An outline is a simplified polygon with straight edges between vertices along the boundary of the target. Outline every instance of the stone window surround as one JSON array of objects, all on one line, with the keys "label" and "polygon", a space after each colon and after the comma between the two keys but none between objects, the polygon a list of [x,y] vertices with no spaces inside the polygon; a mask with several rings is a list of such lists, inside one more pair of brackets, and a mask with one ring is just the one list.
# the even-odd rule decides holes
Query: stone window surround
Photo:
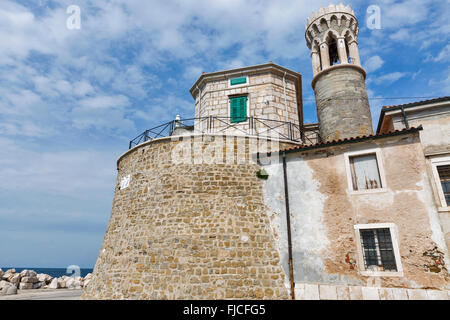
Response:
[{"label": "stone window surround", "polygon": [[[375,149],[370,149],[358,151],[348,152],[344,153],[347,178],[348,186],[348,193],[352,195],[367,194],[374,193],[387,192],[387,185],[385,177],[385,173],[382,159],[381,148],[373,148]],[[354,190],[353,186],[352,177],[352,173],[350,165],[350,157],[367,155],[369,154],[375,154],[379,171],[382,188],[362,190]]]},{"label": "stone window surround", "polygon": [[[249,85],[249,76],[247,75],[243,75],[241,76],[235,76],[228,78],[227,85],[228,83],[228,88],[231,89],[247,86]],[[244,77],[246,78],[246,82],[241,84],[231,85],[231,80],[237,78],[242,78],[240,77]]]},{"label": "stone window surround", "polygon": [[[398,233],[397,226],[393,223],[374,223],[372,224],[360,224],[354,225],[355,237],[355,241],[357,248],[357,256],[359,269],[358,273],[364,276],[385,277],[404,277],[403,268],[401,262],[401,258],[399,248],[398,237]],[[395,260],[396,261],[397,271],[376,271],[366,270],[365,267],[362,246],[359,229],[378,229],[380,228],[388,228],[390,232],[392,243]]]},{"label": "stone window surround", "polygon": [[437,172],[437,167],[441,165],[450,165],[450,157],[448,156],[445,156],[441,157],[436,157],[431,159],[431,167],[433,175],[433,179],[435,183],[440,205],[441,206],[437,209],[440,211],[450,211],[450,207],[448,206],[447,205],[442,188],[442,187],[438,171]]}]

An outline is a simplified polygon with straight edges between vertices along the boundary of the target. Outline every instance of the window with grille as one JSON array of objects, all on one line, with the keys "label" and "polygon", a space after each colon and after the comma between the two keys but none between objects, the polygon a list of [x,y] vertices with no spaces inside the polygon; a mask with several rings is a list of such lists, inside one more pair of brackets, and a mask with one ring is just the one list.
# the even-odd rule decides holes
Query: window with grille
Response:
[{"label": "window with grille", "polygon": [[439,178],[441,183],[442,189],[446,203],[447,206],[450,206],[450,165],[440,165],[442,166],[437,166],[437,170],[439,175]]},{"label": "window with grille", "polygon": [[394,252],[390,230],[389,228],[380,228],[376,229],[360,229],[361,244],[363,253],[363,257],[366,270],[385,271],[397,271],[397,267]]},{"label": "window with grille", "polygon": [[365,190],[382,188],[382,185],[378,166],[376,153],[368,154],[349,157],[350,166],[351,174],[352,178],[353,190]]}]

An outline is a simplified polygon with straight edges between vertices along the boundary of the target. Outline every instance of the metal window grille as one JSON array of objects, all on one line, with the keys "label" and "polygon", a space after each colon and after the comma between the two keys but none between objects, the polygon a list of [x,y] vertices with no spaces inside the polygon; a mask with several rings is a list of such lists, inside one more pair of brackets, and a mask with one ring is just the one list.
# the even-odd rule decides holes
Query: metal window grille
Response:
[{"label": "metal window grille", "polygon": [[438,166],[437,168],[439,175],[445,199],[447,206],[450,206],[450,165],[445,165],[441,166]]},{"label": "metal window grille", "polygon": [[362,244],[364,261],[366,270],[372,270],[377,269],[381,271],[397,271],[391,236],[389,228],[382,228],[380,229],[364,229],[360,230],[361,242]]}]

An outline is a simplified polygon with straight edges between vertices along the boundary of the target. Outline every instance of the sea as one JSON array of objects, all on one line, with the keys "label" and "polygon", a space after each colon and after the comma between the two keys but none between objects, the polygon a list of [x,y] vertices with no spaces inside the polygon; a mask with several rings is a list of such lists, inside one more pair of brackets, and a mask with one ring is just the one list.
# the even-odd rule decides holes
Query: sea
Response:
[{"label": "sea", "polygon": [[[54,278],[57,277],[62,277],[63,275],[70,276],[75,275],[73,276],[78,276],[78,274],[76,274],[78,270],[73,268],[69,269],[65,268],[45,268],[23,267],[1,267],[2,271],[4,272],[9,269],[13,269],[14,268],[19,273],[24,270],[34,270],[37,274],[42,273],[47,274]],[[94,272],[92,268],[80,268],[79,271],[79,276],[84,277],[89,273],[90,273]]]}]

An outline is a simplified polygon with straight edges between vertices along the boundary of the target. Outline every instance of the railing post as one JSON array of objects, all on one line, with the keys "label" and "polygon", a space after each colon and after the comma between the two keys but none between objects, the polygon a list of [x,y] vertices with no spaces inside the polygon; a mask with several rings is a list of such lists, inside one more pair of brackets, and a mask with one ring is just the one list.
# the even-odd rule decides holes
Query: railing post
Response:
[{"label": "railing post", "polygon": [[130,141],[129,144],[129,149],[131,149],[132,141]]},{"label": "railing post", "polygon": [[212,117],[210,114],[208,118],[208,124],[209,122],[208,126],[209,128],[208,133],[212,133]]}]

